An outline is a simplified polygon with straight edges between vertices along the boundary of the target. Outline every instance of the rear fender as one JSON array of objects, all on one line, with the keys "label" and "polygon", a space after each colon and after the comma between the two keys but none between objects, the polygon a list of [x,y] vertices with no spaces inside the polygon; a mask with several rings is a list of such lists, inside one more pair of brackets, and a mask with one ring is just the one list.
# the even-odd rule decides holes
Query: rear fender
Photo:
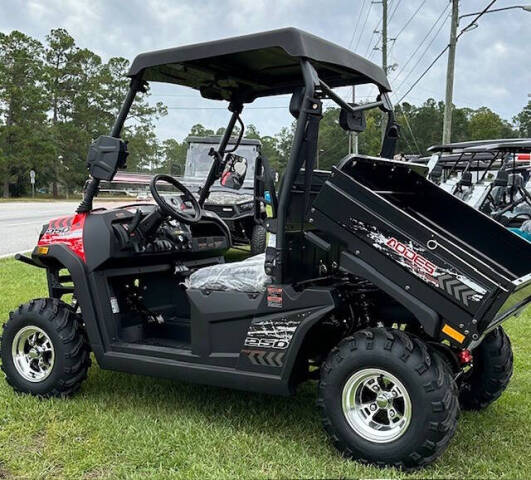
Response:
[{"label": "rear fender", "polygon": [[433,338],[438,338],[440,329],[440,317],[438,313],[417,298],[412,295],[402,286],[400,286],[390,280],[384,275],[359,257],[347,252],[342,252],[340,256],[340,268],[346,272],[369,281],[401,304],[412,313],[427,334]]}]

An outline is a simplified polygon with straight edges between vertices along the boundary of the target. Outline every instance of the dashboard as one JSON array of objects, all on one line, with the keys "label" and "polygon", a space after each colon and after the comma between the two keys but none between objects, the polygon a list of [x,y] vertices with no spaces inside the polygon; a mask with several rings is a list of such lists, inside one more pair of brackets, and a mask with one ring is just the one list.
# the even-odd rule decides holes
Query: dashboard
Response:
[{"label": "dashboard", "polygon": [[201,221],[189,225],[174,219],[162,218],[158,213],[157,206],[150,204],[142,204],[107,210],[95,211],[87,217],[84,232],[84,241],[87,264],[95,268],[105,262],[114,260],[151,258],[156,255],[170,255],[178,261],[194,260],[221,255],[231,247],[231,235],[227,225],[213,212],[203,211]]}]

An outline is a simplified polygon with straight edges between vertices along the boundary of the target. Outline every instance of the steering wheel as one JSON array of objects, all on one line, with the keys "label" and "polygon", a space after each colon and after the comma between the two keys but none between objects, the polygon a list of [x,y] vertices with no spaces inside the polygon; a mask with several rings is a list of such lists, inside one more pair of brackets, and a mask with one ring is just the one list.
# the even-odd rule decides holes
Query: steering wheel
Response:
[{"label": "steering wheel", "polygon": [[[170,175],[158,174],[153,177],[150,183],[150,190],[154,199],[164,214],[177,220],[187,224],[197,223],[201,219],[202,213],[200,205],[194,195],[181,183]],[[194,215],[186,213],[169,204],[160,194],[157,189],[157,183],[162,181],[168,183],[173,186],[184,195],[184,201],[190,201],[194,211]]]}]

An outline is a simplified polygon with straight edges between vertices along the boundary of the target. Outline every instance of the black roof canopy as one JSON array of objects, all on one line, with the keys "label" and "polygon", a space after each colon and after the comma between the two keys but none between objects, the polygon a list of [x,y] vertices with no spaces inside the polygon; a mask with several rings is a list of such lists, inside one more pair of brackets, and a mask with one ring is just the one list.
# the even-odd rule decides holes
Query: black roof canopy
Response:
[{"label": "black roof canopy", "polygon": [[391,89],[383,69],[375,64],[344,48],[308,33],[293,27],[180,47],[144,53],[137,56],[131,66],[127,76],[134,77],[141,73],[144,80],[178,84],[200,90],[202,97],[249,102],[259,97],[289,93],[304,85],[299,61],[302,57],[309,59],[322,80],[331,87],[373,83],[385,92]]},{"label": "black roof canopy", "polygon": [[465,149],[464,150],[465,153],[472,153],[480,151],[497,151],[502,152],[523,153],[527,153],[531,152],[531,139],[512,139],[514,140],[501,141],[493,142],[486,145],[472,146]]},{"label": "black roof canopy", "polygon": [[427,150],[429,152],[450,152],[456,150],[460,151],[466,148],[475,147],[479,147],[487,145],[511,142],[521,142],[529,139],[520,138],[522,139],[515,138],[510,139],[492,139],[476,140],[468,141],[437,145],[430,146]]}]

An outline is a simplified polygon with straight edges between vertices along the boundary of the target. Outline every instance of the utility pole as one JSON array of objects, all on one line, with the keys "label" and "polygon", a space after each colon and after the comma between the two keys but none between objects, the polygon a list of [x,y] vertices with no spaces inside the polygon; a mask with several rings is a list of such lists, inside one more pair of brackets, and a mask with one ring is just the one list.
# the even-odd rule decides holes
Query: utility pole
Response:
[{"label": "utility pole", "polygon": [[443,125],[443,130],[442,143],[447,144],[451,142],[452,115],[453,103],[453,95],[454,73],[455,62],[456,44],[457,40],[456,38],[459,15],[458,14],[458,6],[459,0],[450,0],[452,3],[452,12],[450,36],[448,55],[448,59],[446,85],[445,105]]},{"label": "utility pole", "polygon": [[[388,0],[382,0],[382,6],[383,10],[382,15],[382,67],[386,76],[388,72],[387,58],[388,34],[387,26],[388,20]],[[385,136],[386,128],[385,113],[382,111],[382,140]]]},{"label": "utility pole", "polygon": [[388,34],[387,28],[388,18],[388,0],[382,0],[383,13],[382,22],[382,68],[387,75],[387,56]]},{"label": "utility pole", "polygon": [[[350,132],[349,135],[349,154],[358,154],[358,133],[356,132]],[[352,104],[355,104],[355,86],[352,86]]]}]

